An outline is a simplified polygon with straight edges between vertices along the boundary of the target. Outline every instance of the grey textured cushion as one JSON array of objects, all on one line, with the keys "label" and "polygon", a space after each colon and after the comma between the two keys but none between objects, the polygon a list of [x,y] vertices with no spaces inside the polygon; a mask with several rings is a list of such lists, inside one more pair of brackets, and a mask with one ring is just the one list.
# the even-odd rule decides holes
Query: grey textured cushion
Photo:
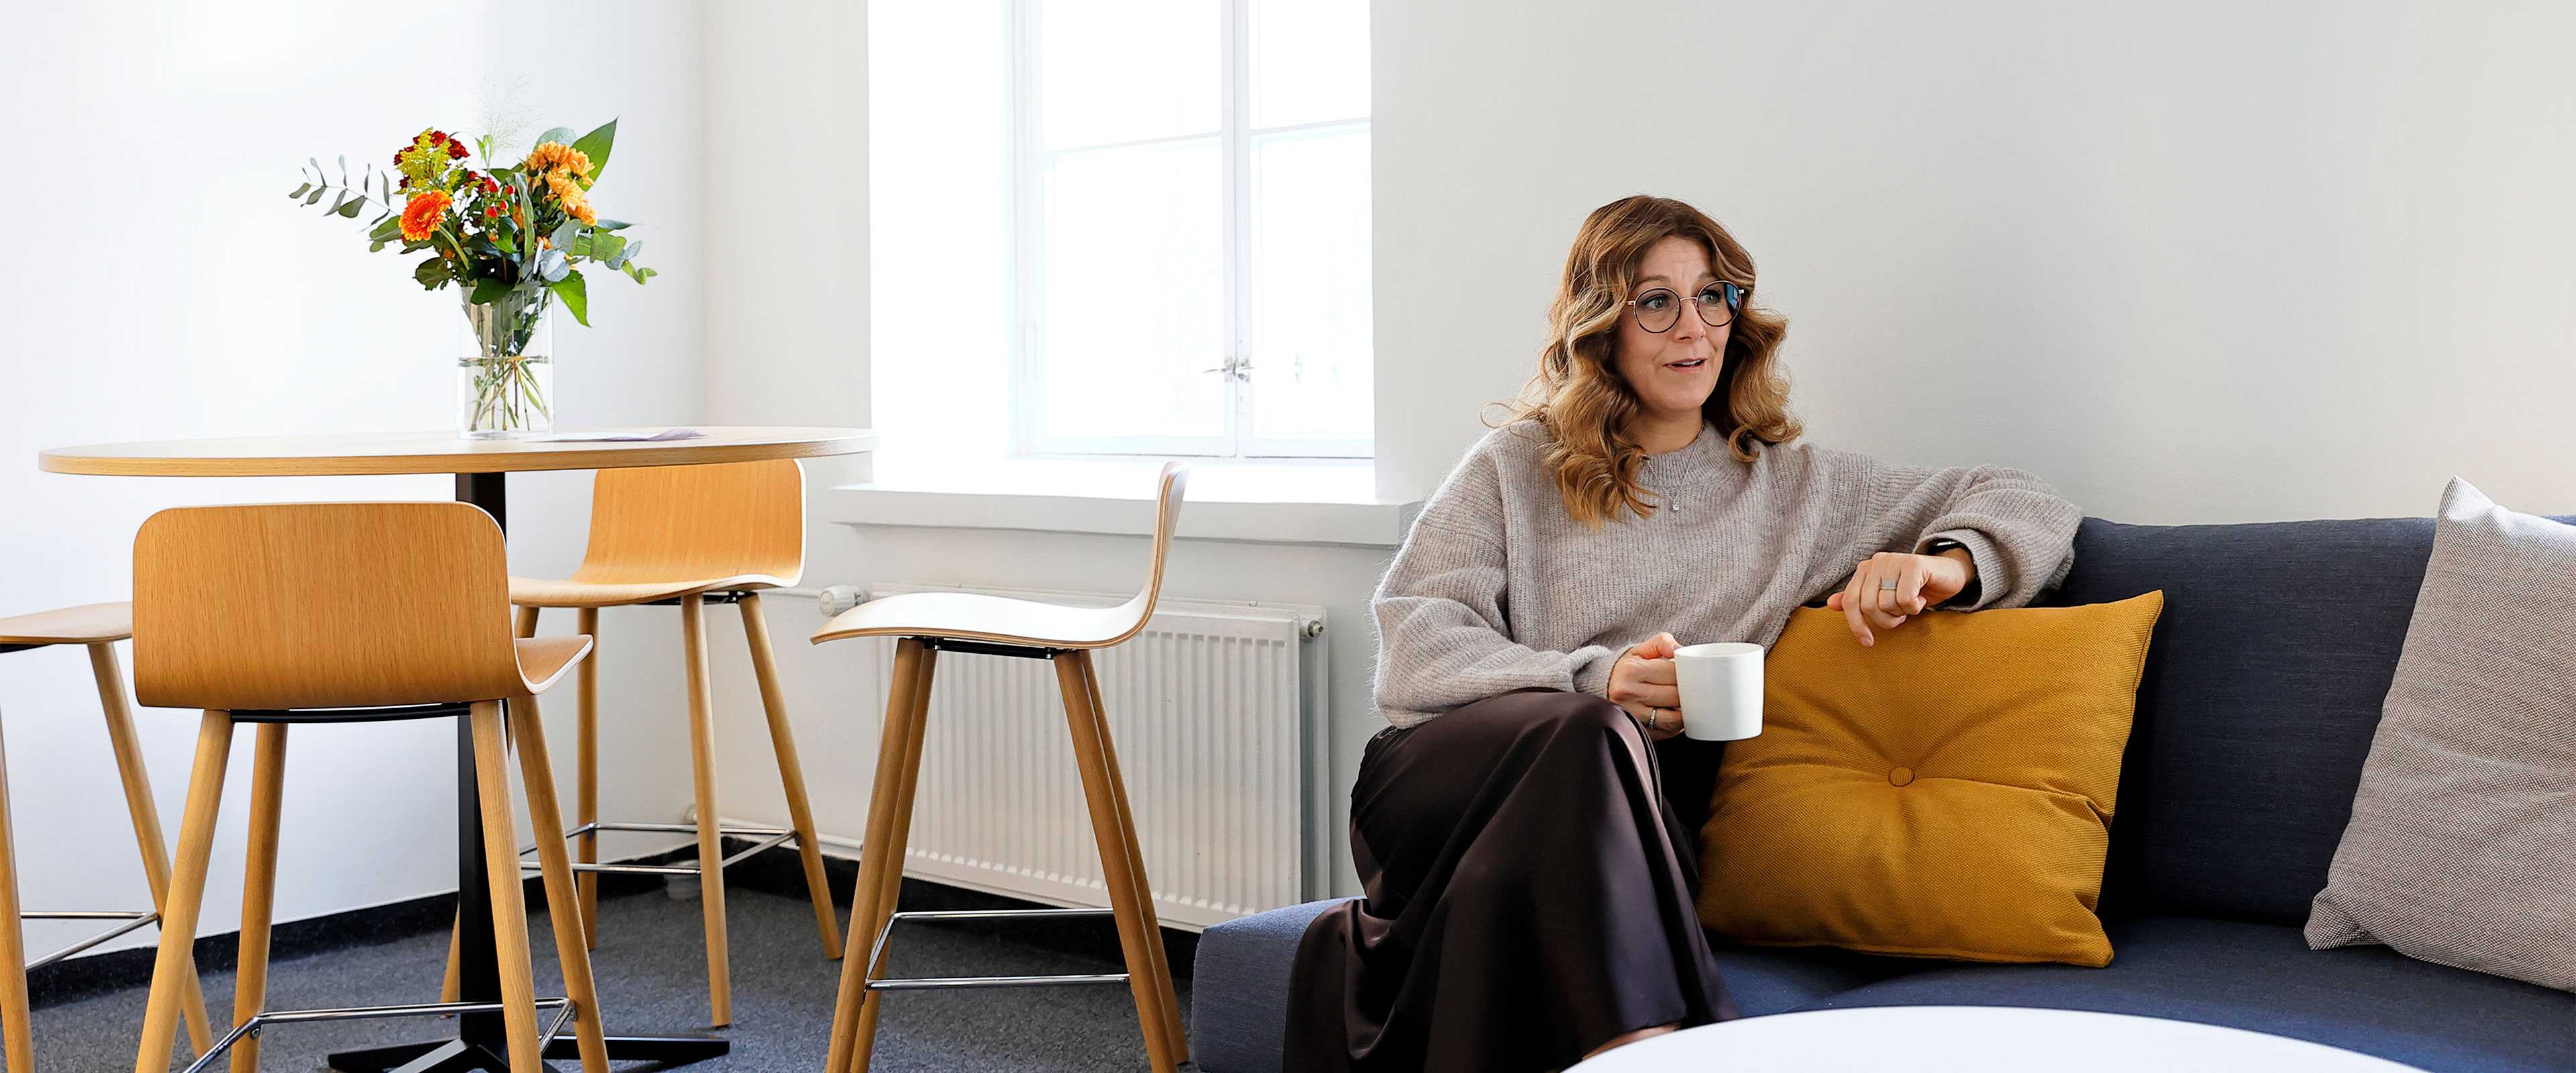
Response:
[{"label": "grey textured cushion", "polygon": [[2137,918],[2107,923],[2117,955],[2110,967],[2098,969],[2061,965],[1951,965],[1893,978],[1809,1005],[1809,1009],[1897,1005],[2003,1005],[2102,1011],[2209,1023],[2312,1041],[2447,1073],[2565,1073],[2576,1068],[2576,996],[2520,982],[2418,961],[2375,947],[2311,951],[2295,926],[2185,918]]},{"label": "grey textured cushion", "polygon": [[2576,992],[2576,527],[2504,509],[2456,477],[2444,491],[2429,565],[2344,834],[2304,934],[2316,949],[2379,941],[2409,956]]}]

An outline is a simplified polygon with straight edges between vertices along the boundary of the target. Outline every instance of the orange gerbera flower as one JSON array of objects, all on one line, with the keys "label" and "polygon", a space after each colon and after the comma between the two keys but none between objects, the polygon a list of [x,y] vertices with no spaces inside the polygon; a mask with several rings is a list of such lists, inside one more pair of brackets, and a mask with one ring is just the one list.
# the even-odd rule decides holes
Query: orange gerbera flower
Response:
[{"label": "orange gerbera flower", "polygon": [[443,191],[431,190],[424,193],[412,196],[406,202],[401,219],[400,232],[407,241],[425,241],[432,235],[452,201],[451,196]]}]

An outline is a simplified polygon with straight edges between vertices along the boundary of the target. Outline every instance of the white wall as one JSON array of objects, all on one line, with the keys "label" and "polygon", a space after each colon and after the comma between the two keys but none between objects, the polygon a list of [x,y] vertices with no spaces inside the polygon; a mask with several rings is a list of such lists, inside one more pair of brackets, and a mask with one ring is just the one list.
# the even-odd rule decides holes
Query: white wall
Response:
[{"label": "white wall", "polygon": [[[568,322],[558,330],[560,421],[570,425],[702,421],[701,65],[695,8],[607,3],[366,8],[274,0],[223,4],[56,4],[14,9],[0,52],[9,166],[0,170],[0,323],[7,324],[0,413],[0,614],[127,597],[133,531],[160,507],[208,502],[450,498],[449,478],[142,479],[40,475],[33,457],[42,448],[120,440],[452,427],[456,292],[423,293],[393,252],[367,254],[363,222],[328,218],[285,198],[306,156],[385,162],[418,129],[479,130],[482,100],[510,86],[536,131],[620,119],[620,140],[596,196],[602,210],[632,221],[660,275],[645,289],[610,275],[593,282],[590,330]],[[298,729],[291,744],[276,915],[282,921],[454,889],[452,723]],[[0,690],[23,901],[32,908],[148,906],[85,660],[77,648],[0,655]],[[638,818],[674,819],[688,799],[674,620],[666,608],[608,615],[605,764],[661,775],[610,781],[608,806]],[[568,570],[578,559],[587,507],[586,474],[512,477],[515,567],[533,573]],[[197,719],[192,712],[138,712],[167,836],[175,843]],[[201,930],[236,929],[249,734],[240,735]],[[548,706],[560,756],[570,756],[570,690]],[[37,923],[29,946],[47,951],[81,929]]]},{"label": "white wall", "polygon": [[[1761,301],[1788,314],[1793,403],[1815,441],[1925,464],[2004,463],[2036,470],[2092,515],[2148,524],[2429,514],[2455,472],[2518,510],[2576,510],[2565,400],[2576,395],[2575,143],[2564,136],[2576,107],[2560,44],[2576,34],[2576,9],[2562,4],[2051,4],[2034,2],[1751,4],[1406,0],[1375,5],[1378,390],[1417,404],[1379,411],[1381,492],[1427,490],[1480,431],[1478,407],[1514,395],[1531,371],[1549,294],[1576,226],[1592,207],[1637,191],[1687,199],[1727,225],[1759,261]],[[1492,298],[1490,316],[1453,303],[1436,319],[1393,315],[1410,294],[1466,291]]]},{"label": "white wall", "polygon": [[[2445,478],[2458,472],[2520,510],[2576,510],[2563,405],[2575,387],[2576,270],[2562,252],[2575,229],[2576,148],[2561,137],[2576,101],[2551,52],[2576,17],[2557,7],[2167,5],[2134,11],[2031,3],[1778,5],[1404,0],[1374,7],[1378,396],[1407,402],[1378,408],[1379,493],[1398,499],[1426,494],[1477,434],[1483,404],[1513,396],[1530,373],[1545,306],[1576,224],[1595,205],[1641,190],[1688,199],[1727,223],[1759,259],[1764,303],[1789,314],[1794,401],[1814,440],[1917,463],[2012,463],[2041,473],[2093,515],[2148,524],[2429,513]],[[1373,644],[1365,606],[1384,553],[1182,541],[1166,589],[1177,596],[1322,602],[1332,618],[1332,890],[1353,890],[1343,828],[1359,743],[1378,725],[1367,698]],[[1111,571],[1143,555],[1141,539],[868,526],[817,528],[808,582],[898,580],[1005,586]],[[865,422],[868,400],[834,378],[864,360],[863,306],[804,304],[763,338],[841,331],[855,349],[714,345],[710,378],[773,386],[719,397],[724,421],[809,420],[819,406]],[[869,698],[821,651],[782,646],[810,766],[846,774],[814,777],[823,828],[853,835],[863,819]],[[818,63],[846,73],[862,49],[804,41],[710,52],[710,83],[793,84]],[[782,820],[754,713],[725,723],[727,811]],[[762,219],[762,209],[710,204],[711,232]],[[754,119],[750,96],[710,114],[710,132]],[[775,601],[781,639],[803,632],[805,606]],[[749,687],[719,662],[720,706]],[[1398,315],[1438,294],[1438,316]],[[867,184],[846,171],[834,177],[852,198]],[[710,324],[735,314],[717,293]]]}]

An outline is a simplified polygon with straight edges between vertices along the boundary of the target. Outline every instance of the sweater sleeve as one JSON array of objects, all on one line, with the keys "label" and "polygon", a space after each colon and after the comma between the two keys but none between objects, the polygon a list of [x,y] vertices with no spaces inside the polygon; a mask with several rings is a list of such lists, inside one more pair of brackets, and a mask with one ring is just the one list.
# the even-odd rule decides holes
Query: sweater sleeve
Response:
[{"label": "sweater sleeve", "polygon": [[2082,512],[2034,473],[2001,466],[1920,467],[1889,463],[1855,453],[1837,452],[1837,471],[1818,483],[1820,488],[1854,505],[1828,513],[1843,520],[1826,528],[1818,562],[1830,591],[1847,582],[1857,562],[1881,550],[1920,553],[1935,538],[1947,537],[1964,543],[1977,570],[1970,587],[1941,607],[1952,610],[2023,607],[2062,582],[2074,564],[2073,540]]},{"label": "sweater sleeve", "polygon": [[1517,689],[1533,687],[1603,694],[1611,668],[1623,650],[1594,645],[1567,652],[1537,650],[1514,641],[1510,633],[1500,492],[1492,460],[1472,453],[1424,506],[1371,599],[1379,639],[1373,696],[1382,715],[1397,727],[1413,726],[1468,703]]}]

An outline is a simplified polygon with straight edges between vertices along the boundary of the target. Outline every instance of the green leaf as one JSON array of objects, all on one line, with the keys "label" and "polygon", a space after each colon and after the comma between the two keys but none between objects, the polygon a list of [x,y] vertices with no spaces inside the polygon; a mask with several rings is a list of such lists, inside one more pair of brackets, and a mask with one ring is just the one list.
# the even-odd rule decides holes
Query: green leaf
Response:
[{"label": "green leaf", "polygon": [[437,289],[452,280],[452,274],[449,263],[444,257],[432,256],[419,264],[415,270],[415,279],[423,285],[425,289]]},{"label": "green leaf", "polygon": [[299,186],[295,191],[291,192],[289,196],[291,200],[301,199],[308,193],[311,188],[311,184],[307,183]]},{"label": "green leaf", "polygon": [[564,278],[569,270],[567,259],[564,251],[558,248],[545,250],[540,256],[536,268],[536,275],[550,283],[557,282]]},{"label": "green leaf", "polygon": [[586,283],[579,271],[571,271],[550,285],[553,293],[562,300],[565,306],[584,327],[589,327],[586,315]]},{"label": "green leaf", "polygon": [[649,277],[659,274],[652,270],[628,261],[621,267],[622,271],[640,285],[644,283]]},{"label": "green leaf", "polygon": [[617,121],[613,119],[606,124],[581,137],[572,147],[586,155],[592,166],[591,176],[594,181],[603,174],[614,140]]},{"label": "green leaf", "polygon": [[316,187],[310,196],[305,201],[307,207],[318,203],[324,194],[329,189],[326,187]]},{"label": "green leaf", "polygon": [[344,188],[349,185],[346,169],[346,161],[345,154],[337,158],[338,162],[341,179],[341,184]]},{"label": "green leaf", "polygon": [[487,278],[476,283],[470,300],[473,304],[484,305],[490,304],[508,292],[511,288],[509,284],[498,278]]},{"label": "green leaf", "polygon": [[575,141],[575,132],[567,127],[555,127],[547,130],[536,138],[532,145],[551,143],[570,145]]},{"label": "green leaf", "polygon": [[362,198],[351,198],[337,210],[337,214],[345,218],[356,219],[367,202]]},{"label": "green leaf", "polygon": [[378,222],[370,233],[369,238],[381,241],[392,241],[400,232],[400,221],[389,211],[386,216]]},{"label": "green leaf", "polygon": [[624,259],[631,261],[640,256],[644,244],[642,240],[631,240],[623,247],[623,255]]},{"label": "green leaf", "polygon": [[493,245],[502,252],[515,257],[518,251],[515,239],[507,229],[489,232]]},{"label": "green leaf", "polygon": [[602,218],[598,220],[593,226],[596,230],[609,231],[617,231],[632,226],[630,222]]},{"label": "green leaf", "polygon": [[559,250],[570,250],[579,234],[581,226],[578,220],[568,217],[556,229],[550,237],[554,247]]}]

